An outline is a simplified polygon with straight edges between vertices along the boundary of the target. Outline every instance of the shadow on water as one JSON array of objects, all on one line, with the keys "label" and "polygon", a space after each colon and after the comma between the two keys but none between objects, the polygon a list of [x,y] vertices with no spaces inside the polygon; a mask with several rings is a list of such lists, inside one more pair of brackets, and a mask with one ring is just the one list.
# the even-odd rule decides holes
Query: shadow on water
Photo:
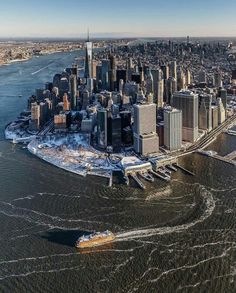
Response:
[{"label": "shadow on water", "polygon": [[50,242],[56,243],[62,245],[73,247],[74,247],[76,242],[79,237],[83,235],[88,235],[92,233],[88,231],[76,230],[54,230],[56,231],[51,231],[46,233],[46,234],[41,236],[41,238],[48,240]]}]

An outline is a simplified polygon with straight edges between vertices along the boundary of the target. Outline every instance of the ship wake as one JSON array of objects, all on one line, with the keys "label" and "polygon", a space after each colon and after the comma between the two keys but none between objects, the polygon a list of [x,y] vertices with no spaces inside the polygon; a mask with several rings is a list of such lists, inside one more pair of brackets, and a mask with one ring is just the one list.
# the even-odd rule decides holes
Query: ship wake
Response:
[{"label": "ship wake", "polygon": [[159,227],[148,229],[142,229],[134,230],[116,234],[116,241],[123,241],[135,239],[140,238],[151,237],[151,236],[168,234],[173,233],[178,233],[186,230],[200,223],[201,223],[211,216],[215,208],[215,202],[213,198],[212,193],[202,186],[199,187],[200,191],[200,194],[203,200],[204,208],[203,212],[200,217],[193,221],[189,223],[181,224],[182,225],[163,227]]}]

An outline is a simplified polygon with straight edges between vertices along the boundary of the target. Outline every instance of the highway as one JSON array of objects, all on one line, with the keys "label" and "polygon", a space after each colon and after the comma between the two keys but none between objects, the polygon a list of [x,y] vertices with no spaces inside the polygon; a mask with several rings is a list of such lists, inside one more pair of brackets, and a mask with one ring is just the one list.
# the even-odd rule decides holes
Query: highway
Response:
[{"label": "highway", "polygon": [[180,153],[180,152],[175,154],[176,157],[181,157],[192,153],[198,150],[199,149],[203,149],[206,147],[223,132],[225,128],[229,127],[231,124],[236,123],[236,114],[229,118],[216,128],[202,138],[184,152]]}]

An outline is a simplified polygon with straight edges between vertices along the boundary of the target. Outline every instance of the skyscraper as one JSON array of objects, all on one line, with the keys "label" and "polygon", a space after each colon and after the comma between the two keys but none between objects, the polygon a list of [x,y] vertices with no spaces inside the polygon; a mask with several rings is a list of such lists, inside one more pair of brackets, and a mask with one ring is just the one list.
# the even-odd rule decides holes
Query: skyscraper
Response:
[{"label": "skyscraper", "polygon": [[68,99],[68,95],[65,93],[63,97],[63,110],[65,111],[69,111],[70,109],[70,104]]},{"label": "skyscraper", "polygon": [[159,141],[158,136],[156,132],[156,105],[154,104],[135,104],[134,107],[134,148],[136,152],[145,155],[158,152],[159,150]]},{"label": "skyscraper", "polygon": [[223,88],[222,89],[221,88],[219,92],[220,96],[220,97],[222,101],[223,105],[226,111],[227,103],[227,90]]},{"label": "skyscraper", "polygon": [[115,56],[111,54],[109,57],[110,63],[110,90],[113,91],[116,89],[116,60]]},{"label": "skyscraper", "polygon": [[102,62],[102,88],[105,90],[109,90],[110,84],[110,60],[106,59],[103,59]]},{"label": "skyscraper", "polygon": [[221,98],[217,98],[218,112],[218,123],[220,124],[224,122],[225,120],[225,109],[223,104]]},{"label": "skyscraper", "polygon": [[35,130],[39,129],[40,123],[40,106],[35,102],[31,104],[31,119],[30,128],[31,130]]},{"label": "skyscraper", "polygon": [[173,95],[177,90],[177,82],[175,78],[171,77],[169,77],[169,78],[166,82],[166,101],[169,105],[171,103],[171,99]]},{"label": "skyscraper", "polygon": [[220,71],[218,71],[214,73],[214,77],[213,82],[214,82],[214,86],[219,88],[222,87],[222,83],[223,85],[222,80],[222,76]]},{"label": "skyscraper", "polygon": [[185,77],[185,75],[183,71],[182,67],[180,67],[177,72],[177,90],[179,91],[185,89],[186,82]]},{"label": "skyscraper", "polygon": [[107,110],[105,109],[99,109],[97,113],[97,132],[98,146],[101,148],[105,149],[107,146]]},{"label": "skyscraper", "polygon": [[89,30],[88,33],[86,44],[86,50],[85,54],[86,52],[85,59],[85,70],[84,77],[87,78],[92,78],[92,50],[93,46],[92,43],[89,38]]},{"label": "skyscraper", "polygon": [[161,69],[154,69],[153,71],[152,69],[153,81],[153,88],[154,100],[157,104],[158,108],[164,107],[163,106],[164,88],[164,86],[163,73]]},{"label": "skyscraper", "polygon": [[121,132],[121,118],[119,114],[113,114],[108,112],[109,118],[108,116],[107,131],[107,141],[109,145],[111,145],[114,152],[119,152],[121,148],[121,139],[122,141]]},{"label": "skyscraper", "polygon": [[170,67],[170,77],[177,79],[177,65],[176,61],[172,61],[170,64],[169,69]]},{"label": "skyscraper", "polygon": [[181,91],[173,94],[172,102],[172,106],[180,110],[182,110],[182,119],[183,125],[182,132],[183,140],[191,142],[195,142],[197,140],[198,136],[198,95],[190,91]]},{"label": "skyscraper", "polygon": [[182,144],[182,111],[177,109],[172,108],[168,108],[164,110],[164,144],[167,149],[171,151],[180,149]]},{"label": "skyscraper", "polygon": [[205,130],[209,131],[212,130],[212,111],[211,107],[212,101],[212,96],[210,95],[200,95],[199,98],[199,128]]},{"label": "skyscraper", "polygon": [[146,77],[145,83],[146,81],[146,94],[149,95],[150,93],[153,94],[153,77],[150,69],[148,67]]},{"label": "skyscraper", "polygon": [[71,108],[72,110],[76,110],[77,108],[77,80],[76,75],[72,74],[71,76],[70,74],[70,84],[71,100]]},{"label": "skyscraper", "polygon": [[186,74],[186,79],[185,77],[186,81],[186,86],[190,85],[191,83],[191,73],[189,69],[187,69]]}]

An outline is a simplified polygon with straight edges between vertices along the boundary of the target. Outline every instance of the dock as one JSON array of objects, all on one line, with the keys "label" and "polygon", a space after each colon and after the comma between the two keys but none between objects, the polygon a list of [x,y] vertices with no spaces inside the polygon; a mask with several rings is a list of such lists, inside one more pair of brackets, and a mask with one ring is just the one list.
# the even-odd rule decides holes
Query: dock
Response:
[{"label": "dock", "polygon": [[12,142],[15,144],[21,143],[25,143],[25,144],[30,142],[36,138],[36,135],[32,135],[27,137],[22,137],[14,138]]},{"label": "dock", "polygon": [[236,161],[232,161],[234,160],[228,158],[227,156],[214,155],[212,156],[211,157],[221,161],[232,165],[236,165]]},{"label": "dock", "polygon": [[138,185],[141,189],[145,190],[147,188],[145,186],[137,176],[136,173],[130,173],[129,175]]},{"label": "dock", "polygon": [[234,130],[228,129],[230,130],[226,130],[225,133],[229,135],[236,136],[236,131]]},{"label": "dock", "polygon": [[178,168],[187,174],[193,176],[194,176],[196,175],[192,172],[183,167],[178,164],[173,165],[177,168]]},{"label": "dock", "polygon": [[234,151],[224,157],[225,158],[229,159],[230,160],[234,160],[236,157],[236,151]]},{"label": "dock", "polygon": [[149,182],[154,182],[154,178],[153,177],[150,173],[145,173],[139,172],[138,175],[142,178]]},{"label": "dock", "polygon": [[171,181],[170,180],[170,177],[169,177],[164,174],[157,173],[157,172],[152,170],[152,171],[149,172],[154,175],[154,176],[167,182]]},{"label": "dock", "polygon": [[167,165],[166,167],[170,170],[176,172],[178,171],[177,168],[172,165]]},{"label": "dock", "polygon": [[[234,151],[229,154],[225,156],[221,156],[216,153],[212,153],[208,152],[208,157],[213,158],[220,161],[224,162],[228,164],[236,166],[236,160],[235,162],[236,156],[236,151]],[[202,153],[200,152],[199,152],[200,154]],[[203,153],[202,155],[204,155]]]}]

